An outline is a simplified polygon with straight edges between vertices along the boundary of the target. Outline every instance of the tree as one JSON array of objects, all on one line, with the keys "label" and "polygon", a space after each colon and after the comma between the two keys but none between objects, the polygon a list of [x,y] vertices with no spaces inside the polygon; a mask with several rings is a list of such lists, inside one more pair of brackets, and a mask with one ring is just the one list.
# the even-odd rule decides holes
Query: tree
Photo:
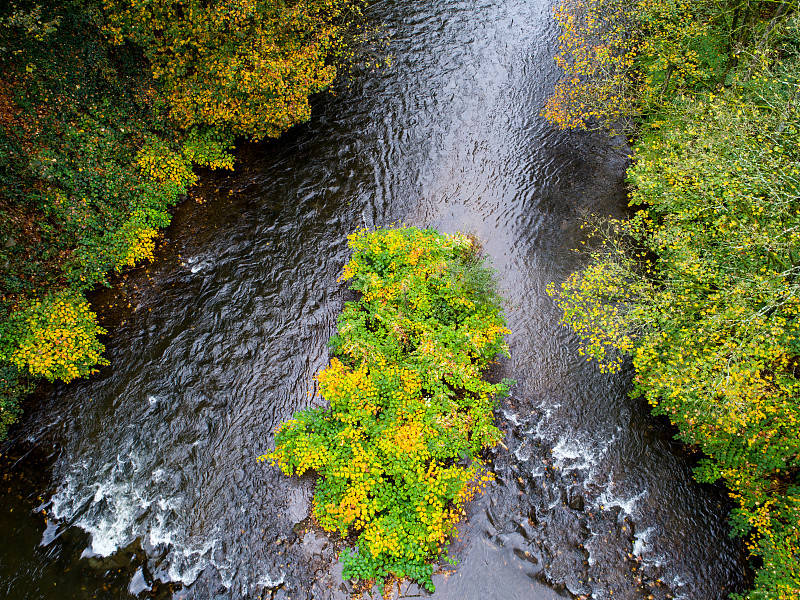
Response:
[{"label": "tree", "polygon": [[337,73],[329,59],[341,48],[346,17],[356,10],[348,0],[314,0],[296,3],[268,0],[104,0],[108,20],[107,29],[116,43],[133,42],[142,47],[151,64],[153,76],[165,94],[173,120],[186,131],[210,125],[221,133],[258,139],[276,136],[293,125],[307,120],[310,115],[309,96],[328,87]]},{"label": "tree", "polygon": [[556,10],[556,17],[562,28],[559,51],[556,60],[565,73],[542,112],[550,121],[561,128],[581,129],[630,124],[630,119],[650,114],[663,105],[665,99],[677,94],[713,86],[728,64],[726,54],[729,44],[727,29],[731,12],[726,2],[710,0],[564,0]]}]

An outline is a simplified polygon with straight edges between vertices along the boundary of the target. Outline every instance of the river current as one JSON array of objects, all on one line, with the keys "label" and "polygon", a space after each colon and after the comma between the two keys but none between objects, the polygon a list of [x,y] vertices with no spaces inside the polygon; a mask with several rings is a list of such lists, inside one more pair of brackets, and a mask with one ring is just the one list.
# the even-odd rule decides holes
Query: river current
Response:
[{"label": "river current", "polygon": [[[313,119],[274,142],[244,147],[234,175],[209,174],[191,199],[180,206],[155,264],[135,270],[97,298],[112,326],[106,350],[112,365],[90,380],[55,388],[33,403],[5,451],[0,557],[0,596],[16,600],[150,597],[207,600],[242,598],[347,598],[351,591],[336,559],[339,543],[310,527],[307,518],[314,480],[286,478],[255,459],[271,447],[274,428],[298,409],[321,402],[313,377],[328,361],[326,345],[344,301],[343,287],[336,281],[347,259],[346,236],[357,228],[399,223],[474,233],[482,241],[508,302],[511,356],[497,369],[518,382],[496,413],[507,439],[493,454],[497,482],[474,502],[450,553],[457,563],[442,569],[433,598],[457,600],[591,598],[716,600],[747,585],[741,543],[729,540],[725,491],[691,481],[691,457],[672,441],[669,425],[650,416],[648,406],[628,395],[630,373],[604,374],[579,355],[577,339],[559,323],[559,313],[545,289],[583,265],[581,224],[588,214],[623,216],[628,146],[600,135],[556,131],[538,115],[559,74],[553,61],[558,35],[550,0],[382,0],[368,10],[387,42],[390,66],[358,65],[333,93],[316,98]],[[403,583],[401,596],[421,595],[414,585]]]}]

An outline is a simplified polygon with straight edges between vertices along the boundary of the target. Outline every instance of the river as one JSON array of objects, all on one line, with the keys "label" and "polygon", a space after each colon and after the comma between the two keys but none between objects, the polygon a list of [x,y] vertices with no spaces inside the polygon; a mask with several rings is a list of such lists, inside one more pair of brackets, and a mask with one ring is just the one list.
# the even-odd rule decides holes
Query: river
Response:
[{"label": "river", "polygon": [[[254,459],[271,447],[273,429],[298,409],[320,402],[313,377],[328,359],[326,344],[343,304],[343,287],[335,281],[348,257],[345,236],[358,227],[404,223],[476,233],[490,256],[508,305],[511,358],[497,368],[518,382],[496,413],[507,440],[493,455],[497,481],[474,504],[451,553],[457,563],[436,576],[436,598],[457,600],[591,598],[716,600],[748,584],[741,543],[728,539],[726,492],[691,480],[692,456],[671,440],[669,424],[652,418],[646,405],[627,396],[630,373],[605,374],[579,356],[576,338],[558,322],[558,311],[544,290],[582,265],[580,226],[587,214],[624,215],[627,145],[600,135],[555,131],[538,115],[559,74],[553,61],[558,34],[549,0],[379,1],[368,9],[387,41],[390,66],[358,65],[335,92],[316,99],[313,119],[274,142],[245,146],[234,175],[208,174],[194,196],[179,208],[154,265],[135,270],[95,298],[111,329],[106,351],[112,365],[90,380],[55,387],[34,401],[5,449],[0,554],[0,595],[10,599],[160,598],[214,600],[233,598],[346,598],[350,592],[336,559],[338,543],[310,527],[307,518],[313,481],[289,479]],[[402,596],[420,595],[414,585],[402,584]]]}]

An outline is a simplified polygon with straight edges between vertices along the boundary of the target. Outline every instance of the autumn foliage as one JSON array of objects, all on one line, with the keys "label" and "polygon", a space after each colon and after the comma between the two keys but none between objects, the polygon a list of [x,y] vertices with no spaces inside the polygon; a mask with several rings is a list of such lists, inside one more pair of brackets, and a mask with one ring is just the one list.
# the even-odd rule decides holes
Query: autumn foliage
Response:
[{"label": "autumn foliage", "polygon": [[[618,370],[627,359],[635,369],[633,394],[647,398],[656,414],[666,415],[678,427],[679,438],[704,454],[694,475],[702,482],[724,482],[736,504],[731,516],[734,533],[744,536],[757,573],[749,600],[788,600],[800,597],[800,290],[800,133],[796,98],[800,79],[800,25],[791,5],[737,4],[723,19],[719,3],[700,4],[674,12],[664,11],[665,24],[655,32],[642,27],[630,37],[638,39],[627,90],[629,114],[640,116],[632,164],[628,171],[634,215],[626,221],[592,220],[587,229],[594,241],[587,266],[550,290],[564,311],[564,319],[584,340],[583,351],[607,370]],[[582,127],[621,115],[609,102],[597,104],[598,113],[583,113],[556,98],[547,106],[563,108],[561,126]],[[699,45],[671,43],[668,33],[688,30],[708,47],[730,50],[718,64],[707,59]],[[602,73],[589,73],[575,85],[603,87]],[[719,17],[697,23],[697,10]],[[576,97],[588,98],[587,93],[575,88]]]},{"label": "autumn foliage", "polygon": [[433,590],[431,564],[447,545],[467,501],[489,478],[479,454],[497,444],[502,435],[492,421],[496,397],[507,392],[507,382],[491,384],[481,376],[492,360],[508,351],[503,337],[508,334],[490,272],[481,263],[474,240],[461,234],[442,235],[432,230],[405,229],[362,230],[348,237],[354,253],[342,276],[361,299],[346,304],[331,344],[333,359],[317,377],[327,407],[301,411],[282,424],[275,438],[276,449],[261,459],[269,459],[290,476],[312,471],[318,475],[313,515],[326,530],[357,537],[356,549],[343,553],[344,577],[371,579],[392,575],[413,578]]},{"label": "autumn foliage", "polygon": [[719,36],[719,27],[728,24],[729,12],[723,4],[712,0],[698,1],[682,0],[565,0],[557,6],[555,16],[561,27],[559,52],[555,58],[564,73],[542,113],[559,128],[582,129],[600,127],[618,130],[631,126],[631,119],[649,115],[672,95],[712,86],[724,75],[728,60],[728,36]]},{"label": "autumn foliage", "polygon": [[20,310],[14,312],[6,325],[0,352],[5,356],[19,369],[28,371],[31,375],[45,378],[50,381],[58,380],[67,381],[97,372],[96,365],[107,365],[108,361],[101,356],[105,348],[96,338],[106,332],[97,325],[95,315],[85,300],[79,296],[67,292],[54,295],[49,295],[43,299],[29,304]]},{"label": "autumn foliage", "polygon": [[343,0],[319,0],[291,3],[274,0],[219,0],[210,2],[201,0],[104,0],[108,21],[107,29],[117,43],[131,41],[144,49],[151,66],[153,77],[165,95],[172,119],[184,130],[208,126],[235,136],[243,136],[256,140],[266,137],[276,137],[293,125],[307,120],[310,116],[309,96],[328,87],[336,76],[336,69],[329,59],[340,49],[346,12],[354,9],[355,3]]},{"label": "autumn foliage", "polygon": [[108,276],[153,259],[159,230],[169,224],[171,208],[197,179],[193,168],[232,169],[234,141],[240,136],[254,140],[275,136],[310,117],[309,96],[330,86],[360,7],[357,1],[329,0],[289,3],[270,0],[96,0],[56,0],[42,5],[24,0],[0,7],[0,327],[0,440],[19,413],[18,404],[36,377],[66,381],[95,372],[92,366],[105,364],[98,336],[102,331],[85,302],[84,292],[108,283]]}]

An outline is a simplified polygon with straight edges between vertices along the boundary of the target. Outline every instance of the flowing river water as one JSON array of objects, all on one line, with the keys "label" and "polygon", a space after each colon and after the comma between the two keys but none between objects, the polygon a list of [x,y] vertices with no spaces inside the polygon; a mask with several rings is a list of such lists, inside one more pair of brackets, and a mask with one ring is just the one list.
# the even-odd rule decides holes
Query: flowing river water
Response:
[{"label": "flowing river water", "polygon": [[[692,482],[691,459],[672,440],[668,424],[652,419],[646,405],[627,396],[630,374],[604,375],[578,355],[576,338],[558,323],[559,313],[545,289],[582,265],[580,225],[587,214],[624,215],[626,144],[597,135],[556,132],[538,115],[559,74],[553,62],[558,37],[550,0],[384,0],[371,5],[370,17],[383,25],[392,65],[376,69],[362,64],[336,92],[317,99],[313,120],[274,142],[244,148],[235,175],[209,175],[197,193],[206,203],[186,202],[178,211],[156,264],[133,272],[97,299],[112,318],[107,354],[113,364],[91,380],[54,388],[31,406],[5,452],[1,527],[0,596],[16,600],[107,598],[346,598],[350,591],[336,558],[340,543],[313,529],[307,520],[313,480],[285,478],[255,458],[270,448],[275,427],[297,410],[320,402],[313,376],[328,360],[326,345],[345,297],[337,278],[348,257],[345,236],[360,226],[381,226],[397,222],[476,233],[491,258],[508,305],[511,357],[499,369],[518,383],[496,413],[507,439],[493,454],[497,481],[473,504],[450,553],[457,562],[436,576],[436,598],[457,600],[591,598],[716,600],[747,585],[742,544],[729,540],[725,491]],[[401,585],[402,596],[421,595],[414,585]]]}]

